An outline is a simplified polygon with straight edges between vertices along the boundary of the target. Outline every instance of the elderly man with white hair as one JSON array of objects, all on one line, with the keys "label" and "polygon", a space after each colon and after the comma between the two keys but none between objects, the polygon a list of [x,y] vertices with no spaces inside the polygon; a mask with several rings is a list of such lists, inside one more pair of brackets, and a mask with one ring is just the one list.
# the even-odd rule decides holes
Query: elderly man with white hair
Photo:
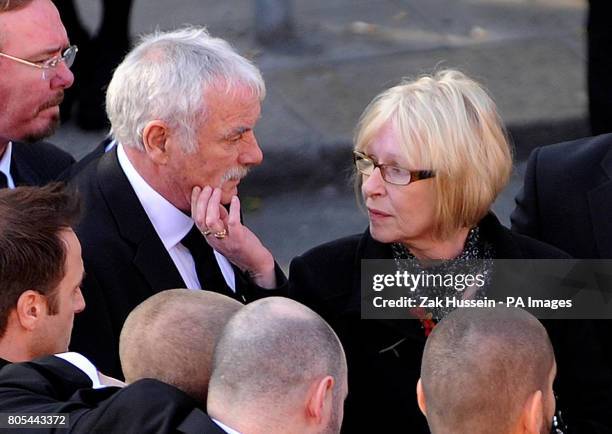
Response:
[{"label": "elderly man with white hair", "polygon": [[260,116],[260,105],[265,96],[265,85],[258,69],[249,61],[235,52],[225,40],[211,37],[204,28],[189,27],[146,36],[126,57],[116,70],[107,91],[107,111],[117,146],[85,165],[72,181],[82,194],[86,212],[77,232],[82,242],[87,276],[83,284],[83,294],[91,310],[74,325],[73,348],[91,358],[102,371],[121,377],[118,354],[119,333],[127,315],[136,305],[157,292],[175,287],[216,291],[244,302],[280,292],[271,290],[286,282],[272,255],[251,231],[241,224],[237,186],[250,168],[261,163],[263,157],[253,131]]}]

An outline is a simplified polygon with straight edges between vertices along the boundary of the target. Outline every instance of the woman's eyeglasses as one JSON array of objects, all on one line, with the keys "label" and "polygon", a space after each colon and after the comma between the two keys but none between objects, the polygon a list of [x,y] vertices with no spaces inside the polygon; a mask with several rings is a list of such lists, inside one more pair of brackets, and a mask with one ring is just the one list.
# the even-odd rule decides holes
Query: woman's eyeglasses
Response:
[{"label": "woman's eyeglasses", "polygon": [[415,181],[435,177],[435,173],[432,171],[412,171],[408,169],[392,165],[380,164],[370,157],[358,151],[353,151],[353,159],[356,169],[361,173],[368,176],[372,174],[377,167],[380,170],[383,180],[394,185],[407,185]]}]

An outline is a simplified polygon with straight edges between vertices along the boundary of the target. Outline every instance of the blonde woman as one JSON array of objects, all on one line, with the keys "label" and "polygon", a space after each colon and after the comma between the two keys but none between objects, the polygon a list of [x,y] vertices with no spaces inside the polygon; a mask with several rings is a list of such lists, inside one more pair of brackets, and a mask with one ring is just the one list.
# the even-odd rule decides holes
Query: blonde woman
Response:
[{"label": "blonde woman", "polygon": [[[293,260],[290,269],[290,295],[317,311],[334,326],[346,350],[349,368],[349,397],[347,402],[344,432],[393,432],[428,433],[427,425],[417,406],[415,388],[419,376],[421,357],[427,335],[448,310],[438,309],[422,312],[418,320],[361,320],[361,259],[401,259],[420,264],[433,260],[443,260],[443,266],[450,269],[459,263],[474,260],[486,275],[493,259],[550,258],[567,258],[565,253],[541,242],[513,233],[502,225],[490,210],[491,204],[506,185],[512,168],[511,150],[495,104],[480,85],[458,71],[448,70],[413,81],[406,81],[381,93],[366,108],[359,122],[355,136],[354,159],[357,179],[369,219],[369,226],[364,233],[336,240],[315,248]],[[560,371],[565,361],[560,359]]]}]

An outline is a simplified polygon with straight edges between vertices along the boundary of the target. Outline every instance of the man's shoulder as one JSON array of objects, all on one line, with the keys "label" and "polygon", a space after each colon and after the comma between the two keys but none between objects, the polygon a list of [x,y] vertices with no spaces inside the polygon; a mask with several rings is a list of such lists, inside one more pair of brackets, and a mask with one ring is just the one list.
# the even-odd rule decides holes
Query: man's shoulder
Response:
[{"label": "man's shoulder", "polygon": [[74,158],[67,152],[52,143],[42,141],[33,143],[29,143],[14,141],[13,143],[13,151],[18,155],[26,157],[39,157],[42,155],[55,157],[59,159],[74,161]]},{"label": "man's shoulder", "polygon": [[73,157],[69,153],[50,143],[46,142],[29,143],[17,142],[13,142],[12,148],[13,156],[12,158],[17,170],[27,183],[37,184],[41,185],[58,179],[63,172],[70,168],[75,161]]},{"label": "man's shoulder", "polygon": [[[0,370],[0,397],[4,397],[1,401],[7,403],[7,398],[3,395],[6,387],[17,388],[34,393],[38,393],[42,395],[51,394],[59,400],[66,399],[81,388],[91,387],[92,383],[85,373],[70,363],[60,358],[53,356],[47,356],[27,362],[9,364]],[[0,406],[6,410],[7,406]]]},{"label": "man's shoulder", "polygon": [[601,162],[612,149],[612,133],[596,136],[539,147],[533,152],[537,159],[538,168],[549,170],[553,170],[560,173],[568,173],[583,172],[593,167],[599,166]]},{"label": "man's shoulder", "polygon": [[[91,176],[91,171],[97,166],[97,162],[104,156],[107,151],[107,149],[113,141],[112,137],[106,137],[87,154],[72,166],[69,172],[65,177],[70,180],[76,178],[86,179],[86,178]],[[83,172],[88,173],[85,175],[79,175]]]}]

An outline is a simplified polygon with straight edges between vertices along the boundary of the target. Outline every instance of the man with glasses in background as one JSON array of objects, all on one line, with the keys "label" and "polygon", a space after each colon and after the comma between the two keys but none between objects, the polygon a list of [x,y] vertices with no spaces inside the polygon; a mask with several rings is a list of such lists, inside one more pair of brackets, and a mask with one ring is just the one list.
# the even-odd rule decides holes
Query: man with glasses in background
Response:
[{"label": "man with glasses in background", "polygon": [[53,145],[46,143],[33,143],[53,134],[59,123],[59,105],[63,99],[65,90],[73,84],[74,77],[69,68],[73,63],[78,47],[69,45],[67,35],[57,10],[50,0],[0,0],[0,87],[0,188],[22,185],[43,185],[55,179],[74,162],[73,157]]}]

